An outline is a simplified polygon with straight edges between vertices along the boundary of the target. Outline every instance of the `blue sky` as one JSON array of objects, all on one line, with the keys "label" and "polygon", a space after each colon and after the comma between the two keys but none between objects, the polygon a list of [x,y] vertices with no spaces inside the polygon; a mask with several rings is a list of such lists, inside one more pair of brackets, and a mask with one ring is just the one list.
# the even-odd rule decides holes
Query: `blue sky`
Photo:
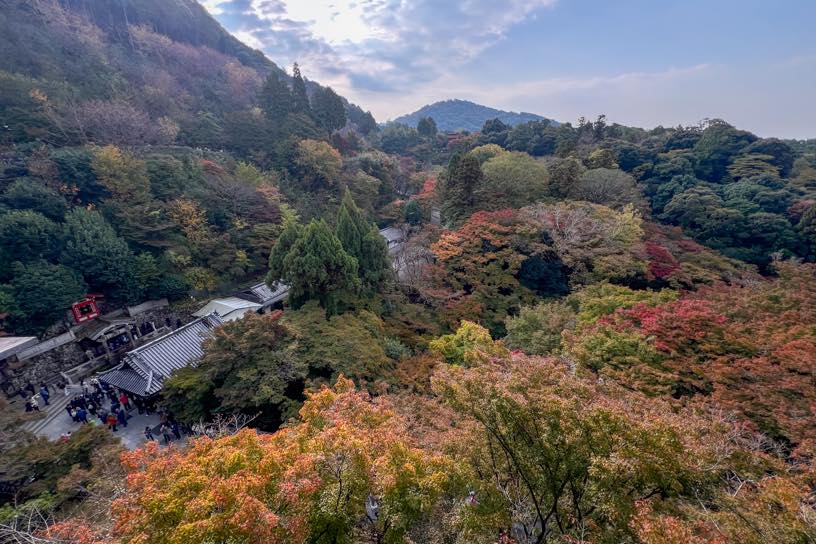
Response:
[{"label": "blue sky", "polygon": [[298,60],[305,76],[331,86],[384,121],[444,98],[461,98],[504,109],[538,113],[564,122],[605,113],[610,121],[649,128],[659,125],[693,124],[705,118],[719,117],[761,135],[797,138],[816,137],[816,41],[811,35],[816,16],[816,0],[203,0],[204,5],[232,34],[286,68]]}]

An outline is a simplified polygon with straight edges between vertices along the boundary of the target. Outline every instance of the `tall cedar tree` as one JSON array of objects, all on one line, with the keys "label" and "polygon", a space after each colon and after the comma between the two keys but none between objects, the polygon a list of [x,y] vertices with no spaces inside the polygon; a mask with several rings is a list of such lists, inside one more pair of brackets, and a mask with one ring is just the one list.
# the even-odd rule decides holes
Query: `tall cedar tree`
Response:
[{"label": "tall cedar tree", "polygon": [[293,111],[294,107],[293,95],[286,82],[281,79],[277,74],[271,74],[267,79],[261,91],[260,99],[261,105],[267,118],[271,121],[277,123],[283,122],[288,114]]},{"label": "tall cedar tree", "polygon": [[469,154],[455,155],[449,163],[443,193],[442,212],[447,221],[455,221],[469,215],[474,205],[474,191],[482,182],[483,174],[477,158]]},{"label": "tall cedar tree", "polygon": [[432,117],[428,116],[420,119],[417,125],[417,130],[422,137],[427,138],[432,138],[436,136],[437,132],[437,126],[435,121]]},{"label": "tall cedar tree", "polygon": [[93,291],[108,293],[116,301],[136,301],[139,296],[137,283],[133,272],[134,264],[134,256],[124,239],[120,238],[112,227],[99,212],[77,207],[66,216],[67,236],[65,247],[62,257],[62,263],[82,272],[85,280]]},{"label": "tall cedar tree", "polygon": [[317,121],[321,126],[329,132],[343,128],[346,123],[346,113],[344,104],[342,100],[329,86],[324,89],[318,89],[313,97],[313,111]]},{"label": "tall cedar tree", "polygon": [[346,189],[338,214],[336,234],[346,252],[357,259],[359,274],[364,286],[375,290],[385,279],[389,269],[387,245],[377,230],[375,225],[367,221],[360,210],[356,205],[349,191]]},{"label": "tall cedar tree", "polygon": [[302,232],[302,228],[295,219],[288,218],[282,232],[270,253],[269,262],[269,270],[266,278],[266,282],[271,285],[283,277],[283,267],[285,258]]},{"label": "tall cedar tree", "polygon": [[297,309],[309,300],[317,300],[329,316],[336,314],[338,298],[340,294],[355,292],[359,287],[358,269],[357,260],[345,251],[340,241],[331,231],[323,220],[312,220],[293,244],[283,260],[282,279],[291,286],[289,301]]},{"label": "tall cedar tree", "polygon": [[300,71],[299,65],[296,62],[293,66],[292,87],[292,111],[295,113],[301,113],[311,115],[311,110],[306,88],[305,84]]},{"label": "tall cedar tree", "polygon": [[87,291],[87,287],[78,273],[68,267],[48,263],[44,261],[36,261],[26,265],[17,262],[12,265],[13,278],[10,283],[10,292],[16,304],[10,317],[18,334],[40,333],[60,319],[64,317],[71,304],[83,296]]}]

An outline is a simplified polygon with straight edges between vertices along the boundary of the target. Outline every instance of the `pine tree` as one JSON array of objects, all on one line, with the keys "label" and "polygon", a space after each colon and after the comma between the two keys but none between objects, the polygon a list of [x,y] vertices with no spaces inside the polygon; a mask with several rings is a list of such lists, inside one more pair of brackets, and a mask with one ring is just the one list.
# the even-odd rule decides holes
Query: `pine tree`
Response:
[{"label": "pine tree", "polygon": [[329,132],[343,128],[346,123],[346,115],[345,106],[342,100],[329,86],[325,88],[317,90],[313,97],[313,109],[315,117],[322,127]]},{"label": "pine tree", "polygon": [[424,117],[420,119],[417,125],[417,130],[422,137],[427,138],[432,138],[436,136],[437,132],[437,126],[435,120],[430,116],[428,117]]},{"label": "pine tree", "polygon": [[390,266],[388,248],[386,241],[380,234],[376,226],[371,224],[369,230],[365,234],[361,242],[361,251],[359,259],[359,268],[361,280],[363,285],[375,290],[384,283],[389,276],[392,270]]},{"label": "pine tree", "polygon": [[285,223],[284,228],[270,253],[269,262],[269,271],[266,277],[266,282],[271,285],[281,279],[283,275],[283,264],[286,256],[300,235],[302,230],[301,226],[297,222],[294,218],[287,218]]},{"label": "pine tree", "polygon": [[456,155],[451,159],[446,173],[442,199],[442,213],[447,220],[455,221],[470,214],[474,204],[474,190],[481,184],[483,175],[478,159],[469,153],[462,155]]},{"label": "pine tree", "polygon": [[19,263],[12,265],[13,278],[10,283],[10,292],[16,302],[15,311],[11,316],[16,332],[21,334],[41,332],[64,316],[71,304],[81,298],[87,291],[87,286],[75,271],[65,266],[51,264],[44,261],[37,261],[26,265]]},{"label": "pine tree", "polygon": [[75,270],[82,271],[85,280],[94,291],[109,293],[114,300],[123,301],[134,301],[138,298],[140,290],[133,272],[134,256],[124,239],[120,238],[111,226],[100,213],[77,207],[66,215],[67,238],[61,262]]},{"label": "pine tree", "polygon": [[349,190],[346,188],[338,213],[338,217],[336,225],[336,235],[343,245],[344,249],[350,254],[358,259],[361,254],[361,249],[362,239],[368,228],[360,210],[354,202]]},{"label": "pine tree", "polygon": [[281,79],[278,75],[273,73],[267,79],[261,91],[260,98],[261,105],[267,118],[274,123],[280,123],[284,121],[289,113],[293,111],[294,107],[294,101],[292,93],[286,82]]},{"label": "pine tree", "polygon": [[336,234],[345,250],[358,261],[358,270],[360,278],[364,287],[374,290],[381,285],[387,277],[390,267],[388,260],[388,249],[385,241],[380,235],[375,225],[367,220],[355,203],[349,191],[346,189],[338,215]]},{"label": "pine tree", "polygon": [[295,113],[303,113],[308,115],[312,114],[305,84],[300,71],[299,65],[296,62],[293,67],[292,86],[292,111]]},{"label": "pine tree", "polygon": [[329,316],[336,314],[338,298],[342,294],[355,292],[359,287],[358,269],[357,260],[345,251],[340,241],[331,231],[323,220],[313,220],[305,228],[284,258],[282,279],[291,286],[289,301],[296,309],[309,300],[317,300]]}]

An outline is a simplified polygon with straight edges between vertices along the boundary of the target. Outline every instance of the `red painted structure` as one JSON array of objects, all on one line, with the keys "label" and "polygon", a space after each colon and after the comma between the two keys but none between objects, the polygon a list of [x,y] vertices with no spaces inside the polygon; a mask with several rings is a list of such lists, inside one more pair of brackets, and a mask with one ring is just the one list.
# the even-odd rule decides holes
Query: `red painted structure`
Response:
[{"label": "red painted structure", "polygon": [[71,308],[74,320],[78,324],[86,322],[100,316],[101,313],[96,302],[97,298],[102,298],[101,295],[89,294],[82,300],[74,303]]}]

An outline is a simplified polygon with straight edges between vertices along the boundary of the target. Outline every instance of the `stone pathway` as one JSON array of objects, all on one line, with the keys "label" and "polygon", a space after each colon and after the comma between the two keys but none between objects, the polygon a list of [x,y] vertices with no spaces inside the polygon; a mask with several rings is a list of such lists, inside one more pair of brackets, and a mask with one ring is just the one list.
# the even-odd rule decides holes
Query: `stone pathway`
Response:
[{"label": "stone pathway", "polygon": [[[63,434],[76,431],[81,427],[81,423],[74,422],[65,409],[72,399],[73,395],[66,396],[54,386],[50,389],[55,392],[49,399],[50,403],[47,407],[41,399],[39,403],[41,412],[45,413],[45,417],[25,423],[22,428],[38,436],[57,441]],[[140,414],[134,409],[130,412],[127,426],[117,425],[117,431],[111,434],[120,438],[125,447],[132,450],[142,445],[145,441],[144,430],[147,425],[154,429],[154,435],[162,446],[163,441],[156,428],[160,425],[160,416],[154,413],[150,415]],[[89,425],[102,425],[98,418],[89,414],[90,421]],[[186,438],[183,434],[181,443],[186,442]],[[174,441],[177,445],[180,441]],[[110,409],[109,404],[106,409]]]}]

